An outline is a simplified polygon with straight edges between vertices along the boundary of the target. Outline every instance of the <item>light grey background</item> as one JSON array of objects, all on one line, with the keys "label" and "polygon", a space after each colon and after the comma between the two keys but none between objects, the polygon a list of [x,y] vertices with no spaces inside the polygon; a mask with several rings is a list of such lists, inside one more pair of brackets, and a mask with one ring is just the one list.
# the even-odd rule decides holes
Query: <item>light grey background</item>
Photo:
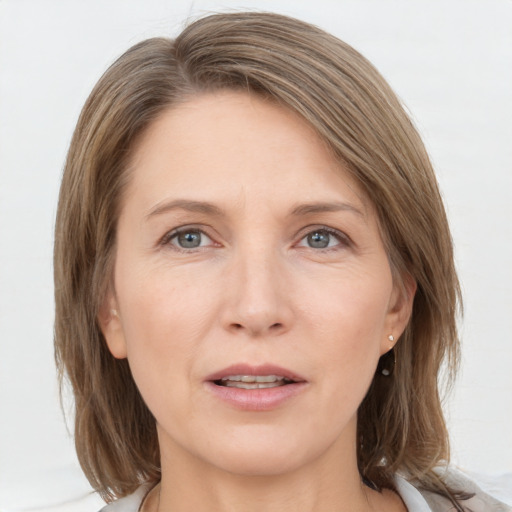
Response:
[{"label": "light grey background", "polygon": [[[244,8],[271,10],[295,16],[318,25],[350,43],[376,65],[404,101],[423,136],[437,171],[450,216],[465,301],[465,317],[462,324],[463,350],[462,370],[455,391],[446,402],[453,447],[453,461],[468,470],[490,474],[512,474],[512,0],[351,0],[222,2],[173,0],[113,1],[0,0],[0,510],[15,510],[48,506],[78,497],[89,490],[79,471],[58,403],[52,348],[53,299],[52,278],[52,234],[59,184],[64,158],[79,111],[96,80],[114,58],[139,40],[156,35],[175,35],[188,19],[213,11]],[[99,501],[91,501],[93,511]]]}]

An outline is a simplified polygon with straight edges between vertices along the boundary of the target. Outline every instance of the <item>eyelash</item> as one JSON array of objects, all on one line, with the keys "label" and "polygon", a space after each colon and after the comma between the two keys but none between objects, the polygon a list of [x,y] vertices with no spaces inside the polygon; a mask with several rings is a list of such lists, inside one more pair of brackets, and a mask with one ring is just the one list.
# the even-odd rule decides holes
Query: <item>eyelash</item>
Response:
[{"label": "eyelash", "polygon": [[[303,241],[307,237],[316,232],[325,232],[336,238],[339,243],[335,247],[316,248],[305,246],[298,246],[312,249],[316,252],[326,252],[338,250],[340,247],[348,247],[352,245],[352,242],[349,236],[342,232],[327,226],[308,226],[300,237],[299,242]],[[159,246],[165,247],[167,246],[171,246],[173,250],[183,253],[188,253],[197,252],[205,248],[204,247],[188,248],[184,248],[174,244],[171,242],[180,235],[189,232],[194,232],[205,236],[212,240],[212,238],[203,229],[192,226],[182,226],[184,227],[177,228],[165,234],[159,242]]]}]

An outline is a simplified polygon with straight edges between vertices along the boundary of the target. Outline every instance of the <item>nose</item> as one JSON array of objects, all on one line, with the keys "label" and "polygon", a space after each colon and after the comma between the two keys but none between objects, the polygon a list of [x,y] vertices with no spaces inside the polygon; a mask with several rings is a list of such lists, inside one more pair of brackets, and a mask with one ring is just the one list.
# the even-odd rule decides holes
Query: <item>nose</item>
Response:
[{"label": "nose", "polygon": [[223,327],[233,333],[242,333],[250,338],[276,336],[288,331],[291,326],[293,318],[293,313],[291,305],[293,287],[284,269],[284,265],[280,258],[270,250],[266,250],[259,248],[248,248],[238,254],[231,263],[226,282],[226,290],[227,298],[223,315]]}]

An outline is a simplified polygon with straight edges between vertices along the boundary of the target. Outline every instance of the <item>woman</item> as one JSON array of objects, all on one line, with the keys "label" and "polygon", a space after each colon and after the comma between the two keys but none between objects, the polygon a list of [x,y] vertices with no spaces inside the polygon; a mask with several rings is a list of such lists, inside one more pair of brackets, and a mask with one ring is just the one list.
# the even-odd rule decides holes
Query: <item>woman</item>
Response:
[{"label": "woman", "polygon": [[273,14],[239,13],[210,16],[188,26],[176,40],[152,39],[132,47],[102,76],[83,109],[70,149],[62,184],[57,219],[55,256],[57,361],[73,385],[76,403],[75,439],[81,464],[92,485],[107,501],[125,497],[105,510],[181,511],[188,510],[426,511],[507,509],[446,468],[449,456],[448,439],[439,399],[438,372],[445,359],[453,374],[459,354],[455,319],[460,295],[448,226],[432,168],[420,138],[392,91],[375,69],[348,45],[306,23]]}]

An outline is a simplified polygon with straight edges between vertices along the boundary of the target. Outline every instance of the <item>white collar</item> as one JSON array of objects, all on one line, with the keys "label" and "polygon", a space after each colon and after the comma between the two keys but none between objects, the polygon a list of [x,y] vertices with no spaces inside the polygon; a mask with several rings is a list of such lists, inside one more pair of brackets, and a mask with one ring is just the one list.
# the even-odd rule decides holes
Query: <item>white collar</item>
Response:
[{"label": "white collar", "polygon": [[432,511],[422,494],[410,483],[401,476],[395,475],[395,484],[398,492],[407,508],[408,512],[432,512]]}]

